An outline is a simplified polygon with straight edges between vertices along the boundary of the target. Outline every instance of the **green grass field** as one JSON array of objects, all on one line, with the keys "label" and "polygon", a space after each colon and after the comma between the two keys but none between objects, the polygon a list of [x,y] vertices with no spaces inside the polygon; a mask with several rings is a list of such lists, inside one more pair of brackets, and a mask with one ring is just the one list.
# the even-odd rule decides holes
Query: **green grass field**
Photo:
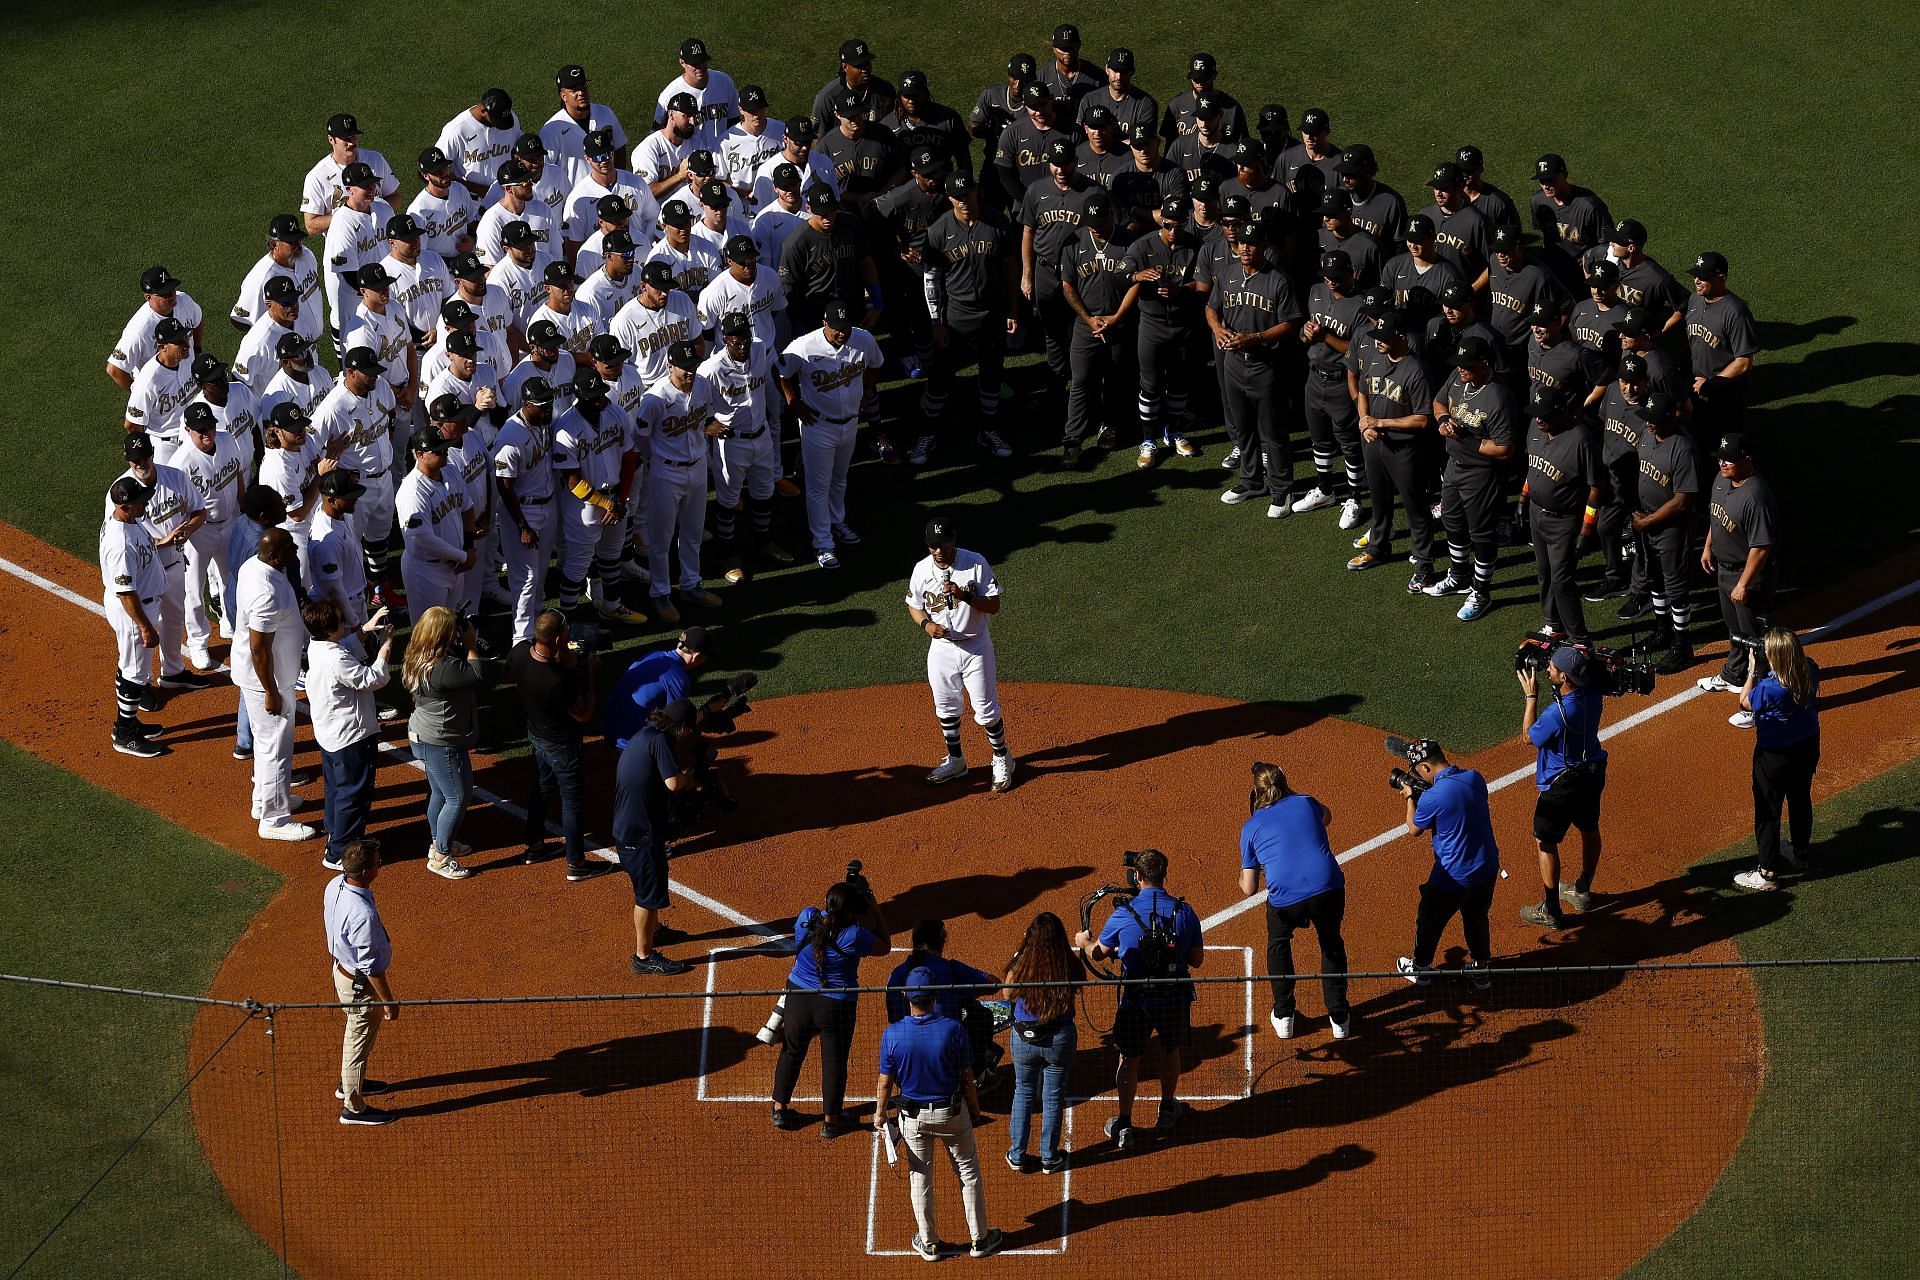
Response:
[{"label": "green grass field", "polygon": [[[1536,6],[1188,9],[1128,2],[1082,13],[963,2],[920,16],[861,1],[794,10],[754,29],[731,12],[699,25],[721,68],[768,87],[777,115],[805,111],[846,34],[867,35],[888,78],[918,64],[941,99],[963,110],[1017,48],[1043,55],[1054,22],[1080,21],[1090,56],[1122,43],[1137,51],[1143,85],[1164,100],[1193,48],[1212,48],[1242,103],[1328,108],[1339,140],[1369,142],[1413,206],[1426,168],[1464,141],[1486,149],[1490,178],[1524,202],[1532,157],[1556,149],[1615,210],[1648,223],[1653,255],[1678,271],[1703,247],[1723,250],[1762,327],[1753,434],[1789,516],[1784,565],[1798,587],[1823,586],[1913,543],[1920,509],[1886,482],[1920,462],[1920,350],[1906,322],[1917,273],[1890,245],[1911,217],[1901,162],[1919,93],[1908,70],[1920,27],[1912,11],[1850,1],[1804,10],[1748,2],[1646,7],[1629,15],[1549,14]],[[231,356],[238,339],[222,319],[274,213],[293,209],[330,113],[352,109],[413,194],[412,156],[487,85],[503,84],[535,121],[553,111],[552,69],[582,59],[601,99],[639,129],[686,33],[630,6],[583,2],[548,15],[493,2],[448,9],[401,0],[353,31],[329,32],[327,17],[253,3],[92,6],[18,3],[0,59],[21,136],[0,227],[0,342],[2,519],[90,560],[102,488],[118,470],[122,396],[101,371],[148,265],[164,261],[208,310],[211,349]],[[1327,513],[1276,525],[1216,501],[1221,432],[1204,433],[1209,457],[1139,473],[1128,450],[1068,476],[1040,449],[1058,438],[1057,402],[1022,399],[1011,416],[1021,457],[984,466],[961,446],[920,475],[862,460],[853,477],[852,520],[868,537],[837,575],[795,568],[728,591],[721,667],[762,670],[766,695],[917,678],[923,652],[898,603],[926,515],[950,510],[1007,584],[998,649],[1006,678],[1128,684],[1288,702],[1477,749],[1511,733],[1507,655],[1538,618],[1522,553],[1508,552],[1491,618],[1465,627],[1442,602],[1407,599],[1399,571],[1346,575],[1347,545]],[[1818,1272],[1824,1236],[1842,1228],[1887,1258],[1917,1187],[1913,1104],[1900,1080],[1864,1068],[1901,1049],[1880,1010],[1912,1005],[1898,973],[1862,971],[1809,1005],[1763,974],[1774,1074],[1741,1157],[1704,1210],[1643,1266],[1656,1275]],[[11,749],[0,749],[0,848],[15,891],[0,912],[0,968],[195,991],[271,890],[271,874],[173,830]],[[0,1258],[17,1257],[179,1083],[187,1020],[174,1008],[117,1009],[8,991],[8,1091],[35,1140],[0,1156]],[[273,1261],[228,1214],[179,1117],[166,1121],[63,1234],[43,1274],[251,1273]],[[1910,951],[1915,878],[1889,842],[1912,839],[1912,765],[1832,802],[1821,819],[1848,874],[1807,883],[1784,919],[1740,937],[1751,956]],[[796,502],[781,508],[787,545],[802,547]],[[916,390],[893,387],[886,415],[909,414]],[[1039,387],[1030,365],[1012,379],[1025,398]],[[104,856],[92,832],[129,832]]]}]

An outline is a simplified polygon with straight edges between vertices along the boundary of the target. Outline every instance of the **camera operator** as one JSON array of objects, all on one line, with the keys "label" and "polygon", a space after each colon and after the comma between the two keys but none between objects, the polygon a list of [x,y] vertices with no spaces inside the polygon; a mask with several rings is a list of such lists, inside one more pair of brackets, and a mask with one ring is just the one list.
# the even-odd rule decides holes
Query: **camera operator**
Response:
[{"label": "camera operator", "polygon": [[887,978],[886,1013],[889,1025],[909,1016],[909,1001],[903,991],[915,969],[929,970],[933,986],[957,989],[937,991],[935,1005],[937,1012],[960,1023],[967,1035],[970,1063],[980,1092],[991,1091],[1001,1078],[995,1067],[1002,1053],[994,1038],[994,1018],[979,1001],[1002,985],[1001,980],[974,967],[943,956],[948,934],[944,921],[931,918],[917,922],[911,934],[911,953]]},{"label": "camera operator", "polygon": [[1297,1027],[1292,939],[1295,931],[1311,922],[1320,942],[1323,993],[1333,1038],[1345,1040],[1352,1031],[1346,979],[1347,957],[1341,930],[1345,904],[1344,875],[1332,854],[1326,832],[1331,812],[1316,799],[1290,789],[1284,772],[1276,765],[1258,761],[1252,765],[1251,813],[1240,833],[1241,863],[1239,886],[1243,895],[1257,892],[1263,873],[1267,884],[1267,968],[1272,977],[1271,1024],[1280,1040],[1292,1039]]},{"label": "camera operator", "polygon": [[323,860],[328,868],[338,872],[346,845],[362,839],[373,802],[375,772],[381,737],[374,693],[388,684],[392,632],[385,607],[376,611],[363,627],[353,628],[340,604],[332,599],[310,600],[302,611],[308,634],[306,694],[324,781],[323,804],[327,849]]},{"label": "camera operator", "polygon": [[1190,906],[1164,891],[1168,863],[1164,853],[1151,849],[1141,852],[1132,866],[1142,887],[1136,895],[1115,907],[1096,941],[1084,928],[1075,936],[1075,945],[1094,965],[1117,956],[1124,979],[1165,978],[1165,983],[1123,985],[1111,1038],[1121,1058],[1116,1074],[1117,1116],[1107,1122],[1106,1133],[1122,1152],[1135,1147],[1132,1114],[1141,1059],[1157,1037],[1161,1094],[1156,1131],[1170,1132],[1186,1108],[1175,1097],[1196,994],[1192,983],[1181,981],[1205,962],[1201,922]]},{"label": "camera operator", "polygon": [[694,707],[683,697],[652,713],[621,752],[616,768],[613,831],[620,862],[629,875],[633,887],[635,946],[630,969],[638,975],[675,976],[689,972],[689,966],[654,950],[654,946],[685,939],[685,934],[660,925],[659,913],[670,905],[667,861],[668,794],[689,790],[694,784],[683,763],[684,753],[694,745]]},{"label": "camera operator", "polygon": [[507,664],[526,717],[527,735],[534,766],[526,808],[524,863],[535,864],[547,856],[546,816],[549,794],[558,796],[567,881],[579,883],[612,870],[607,863],[587,860],[584,836],[584,772],[583,727],[593,714],[594,660],[570,643],[567,617],[561,611],[544,609],[533,621],[531,638],[514,645]]},{"label": "camera operator", "polygon": [[[1538,793],[1533,821],[1543,886],[1542,901],[1525,905],[1519,913],[1524,922],[1556,930],[1566,925],[1559,903],[1561,899],[1583,912],[1592,908],[1591,886],[1601,853],[1600,806],[1606,779],[1607,755],[1598,738],[1604,703],[1601,693],[1589,686],[1586,655],[1576,647],[1562,646],[1553,652],[1545,673],[1552,704],[1542,713],[1539,708],[1538,674],[1530,668],[1515,672],[1525,698],[1521,728],[1537,751],[1536,782]],[[1578,830],[1581,844],[1581,871],[1574,883],[1561,882],[1559,845],[1570,826]]]},{"label": "camera operator", "polygon": [[1413,956],[1400,956],[1395,967],[1408,981],[1421,986],[1431,982],[1431,965],[1443,929],[1458,913],[1470,956],[1466,971],[1469,980],[1479,991],[1489,986],[1486,970],[1491,958],[1488,915],[1499,875],[1499,855],[1493,832],[1486,779],[1479,772],[1451,765],[1437,741],[1422,738],[1406,745],[1410,773],[1397,770],[1391,784],[1406,800],[1406,826],[1413,835],[1431,831],[1435,861],[1429,877],[1421,887]]},{"label": "camera operator", "polygon": [[856,1015],[859,965],[862,958],[887,954],[889,929],[868,885],[850,878],[833,884],[826,891],[823,907],[807,907],[795,919],[795,960],[786,981],[781,1050],[775,1068],[772,1089],[772,1124],[783,1131],[798,1128],[802,1122],[788,1105],[809,1047],[816,1035],[822,1040],[823,1135],[831,1139],[853,1131],[858,1124],[841,1113]]},{"label": "camera operator", "polygon": [[692,626],[681,632],[674,647],[649,653],[634,661],[616,683],[602,712],[602,733],[617,748],[623,748],[651,713],[677,699],[690,697],[694,675],[710,660],[710,642],[706,627]]}]

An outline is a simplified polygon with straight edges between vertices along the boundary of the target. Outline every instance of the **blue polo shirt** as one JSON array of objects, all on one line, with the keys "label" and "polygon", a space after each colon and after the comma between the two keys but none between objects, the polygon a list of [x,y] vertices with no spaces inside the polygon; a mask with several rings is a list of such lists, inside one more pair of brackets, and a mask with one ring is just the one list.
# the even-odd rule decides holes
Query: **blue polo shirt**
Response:
[{"label": "blue polo shirt", "polygon": [[663,708],[670,702],[688,695],[692,685],[691,674],[675,648],[668,648],[642,657],[629,666],[609,696],[602,713],[602,732],[618,748],[622,748],[652,712]]},{"label": "blue polo shirt", "polygon": [[933,974],[933,987],[951,986],[966,987],[972,990],[943,990],[935,992],[935,1012],[954,1019],[961,1018],[964,1003],[997,989],[1003,984],[999,979],[967,964],[927,953],[913,953],[893,970],[885,984],[890,988],[885,994],[888,1022],[896,1022],[908,1017],[911,1011],[903,990],[913,969],[924,966]]},{"label": "blue polo shirt", "polygon": [[1815,695],[1808,706],[1800,706],[1773,673],[1758,681],[1748,695],[1748,704],[1754,716],[1757,748],[1774,750],[1783,749],[1819,735],[1817,704],[1818,674],[1815,670]]},{"label": "blue polo shirt", "polygon": [[889,949],[889,942],[858,923],[847,925],[827,941],[825,973],[821,972],[807,938],[812,922],[823,914],[818,907],[808,907],[798,915],[795,928],[796,957],[788,978],[790,985],[807,990],[822,991],[832,999],[854,999],[852,992],[824,990],[830,988],[846,988],[859,986],[859,962],[864,956],[885,954]]},{"label": "blue polo shirt", "polygon": [[633,848],[646,847],[654,838],[664,838],[668,820],[667,781],[679,775],[679,769],[670,738],[652,725],[643,725],[630,743],[624,746],[616,764],[612,830],[617,846]]},{"label": "blue polo shirt", "polygon": [[1243,825],[1240,840],[1243,869],[1261,868],[1267,882],[1269,906],[1277,908],[1296,904],[1344,884],[1344,876],[1329,846],[1325,828],[1324,807],[1311,797],[1295,792],[1252,814]]},{"label": "blue polo shirt", "polygon": [[1486,779],[1478,772],[1449,765],[1436,776],[1433,785],[1419,797],[1415,810],[1415,824],[1421,830],[1432,830],[1435,864],[1427,883],[1443,890],[1459,892],[1485,884],[1498,874],[1499,857],[1491,822]]},{"label": "blue polo shirt", "polygon": [[970,1051],[964,1029],[952,1018],[934,1011],[923,1014],[914,1013],[888,1026],[882,1034],[878,1070],[897,1082],[902,1097],[917,1102],[938,1102],[950,1100],[961,1090],[961,1073],[968,1064]]},{"label": "blue polo shirt", "polygon": [[1599,732],[1604,700],[1599,692],[1590,688],[1581,688],[1559,696],[1548,695],[1545,705],[1528,732],[1529,741],[1537,748],[1536,787],[1544,793],[1556,776],[1570,763],[1607,760],[1607,753],[1600,743]]},{"label": "blue polo shirt", "polygon": [[[1148,924],[1155,918],[1174,920],[1175,942],[1174,977],[1186,977],[1189,972],[1187,959],[1192,950],[1202,944],[1201,922],[1194,910],[1160,888],[1147,887],[1140,890],[1128,906],[1116,907],[1103,928],[1098,940],[1100,944],[1118,953],[1123,977],[1144,977],[1140,945]],[[1193,1001],[1197,994],[1191,985],[1182,985],[1175,993],[1147,994],[1139,987],[1122,987],[1122,1001],[1144,1003],[1169,1000]]]}]

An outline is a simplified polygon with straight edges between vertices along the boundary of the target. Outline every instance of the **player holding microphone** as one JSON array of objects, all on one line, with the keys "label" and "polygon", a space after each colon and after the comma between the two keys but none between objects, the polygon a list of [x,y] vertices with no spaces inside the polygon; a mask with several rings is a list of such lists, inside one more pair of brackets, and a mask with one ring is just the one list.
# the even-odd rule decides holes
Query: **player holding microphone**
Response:
[{"label": "player holding microphone", "polygon": [[914,621],[931,639],[926,670],[946,746],[946,757],[927,777],[933,785],[963,777],[967,770],[959,734],[963,687],[992,750],[993,790],[1001,792],[1010,789],[1015,763],[1008,750],[997,698],[996,661],[989,631],[989,618],[1000,611],[1000,587],[990,566],[979,554],[958,548],[950,521],[938,517],[926,524],[925,543],[930,553],[913,568],[906,604]]}]

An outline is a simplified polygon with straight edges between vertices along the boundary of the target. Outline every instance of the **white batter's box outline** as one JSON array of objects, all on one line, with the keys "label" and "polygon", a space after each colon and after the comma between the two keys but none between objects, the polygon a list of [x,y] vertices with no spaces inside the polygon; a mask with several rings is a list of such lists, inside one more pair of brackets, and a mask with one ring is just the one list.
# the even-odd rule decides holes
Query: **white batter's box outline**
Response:
[{"label": "white batter's box outline", "polygon": [[[710,1035],[716,998],[724,993],[716,991],[716,975],[719,967],[714,958],[724,953],[749,952],[778,956],[790,953],[766,950],[763,944],[755,946],[719,946],[709,948],[699,1053],[696,1101],[719,1103],[771,1105],[770,1093],[747,1094],[709,1094]],[[1253,1047],[1256,1036],[1254,1018],[1253,948],[1249,946],[1205,945],[1207,953],[1240,953],[1247,982],[1243,983],[1244,1001],[1243,1085],[1240,1092],[1233,1094],[1180,1095],[1183,1102],[1240,1102],[1252,1096]],[[1067,1098],[1068,1109],[1092,1102],[1117,1102],[1117,1096],[1112,1092]],[[846,1095],[844,1103],[867,1104],[877,1101],[870,1095]],[[789,1101],[796,1103],[820,1103],[825,1100],[818,1095],[795,1095]],[[909,948],[892,947],[889,954],[910,954]],[[773,1007],[769,997],[768,1012]]]}]

